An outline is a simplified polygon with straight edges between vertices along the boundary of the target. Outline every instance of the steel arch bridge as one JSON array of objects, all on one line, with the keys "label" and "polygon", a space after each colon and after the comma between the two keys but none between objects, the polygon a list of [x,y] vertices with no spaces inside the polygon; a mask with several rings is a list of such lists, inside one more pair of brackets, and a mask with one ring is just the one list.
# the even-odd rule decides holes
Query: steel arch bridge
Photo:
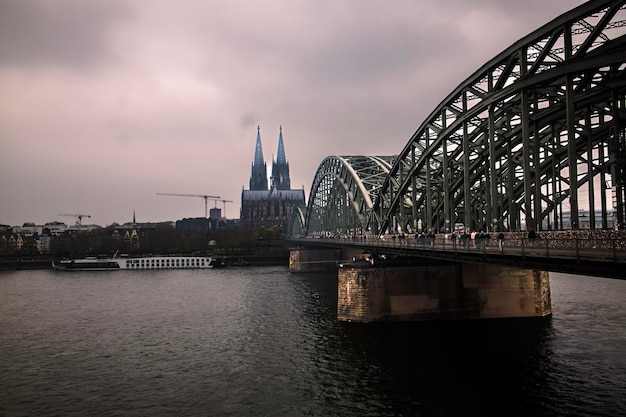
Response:
[{"label": "steel arch bridge", "polygon": [[378,194],[381,186],[388,175],[396,156],[331,156],[324,159],[318,168],[313,181],[309,201],[306,212],[296,211],[292,217],[292,235],[363,234],[368,226],[368,220],[371,216],[375,198]]},{"label": "steel arch bridge", "polygon": [[549,230],[579,229],[582,221],[589,229],[605,229],[625,225],[626,138],[626,0],[614,1],[591,1],[564,14],[518,41],[484,65],[452,91],[424,121],[399,154],[393,157],[328,157],[321,163],[315,176],[306,213],[294,220],[302,234],[371,232],[378,234],[386,231],[426,229],[447,232],[456,224],[468,229]]}]

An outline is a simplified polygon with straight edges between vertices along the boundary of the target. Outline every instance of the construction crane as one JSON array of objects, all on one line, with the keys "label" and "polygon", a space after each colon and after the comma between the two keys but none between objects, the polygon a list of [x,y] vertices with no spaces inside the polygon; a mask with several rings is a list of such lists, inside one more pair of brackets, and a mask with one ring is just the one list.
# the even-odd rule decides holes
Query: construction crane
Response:
[{"label": "construction crane", "polygon": [[164,193],[157,193],[157,195],[170,196],[191,197],[199,197],[203,199],[204,199],[205,209],[205,218],[208,218],[208,208],[207,203],[208,199],[219,199],[222,197],[216,196],[205,195],[191,194],[186,194]]},{"label": "construction crane", "polygon": [[76,225],[82,225],[82,218],[85,217],[89,218],[92,216],[85,214],[68,214],[64,213],[62,214],[58,214],[58,216],[66,216],[75,217],[76,219]]},{"label": "construction crane", "polygon": [[217,202],[220,201],[222,202],[224,207],[223,212],[223,217],[225,218],[226,216],[225,209],[227,201],[228,202],[232,203],[234,201],[222,199],[216,198],[210,198],[215,201],[215,207],[217,207]]}]

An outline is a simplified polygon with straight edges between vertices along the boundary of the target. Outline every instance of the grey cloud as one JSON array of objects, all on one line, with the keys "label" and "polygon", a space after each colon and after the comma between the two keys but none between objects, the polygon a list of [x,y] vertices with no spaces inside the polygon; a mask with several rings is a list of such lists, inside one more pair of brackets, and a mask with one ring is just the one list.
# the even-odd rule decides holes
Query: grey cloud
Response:
[{"label": "grey cloud", "polygon": [[[293,186],[305,185],[306,194],[316,168],[325,156],[332,154],[392,154],[399,153],[415,130],[442,99],[475,70],[524,35],[579,4],[583,0],[509,2],[496,0],[435,0],[429,1],[401,0],[295,1],[149,0],[0,0],[0,142],[9,157],[0,167],[0,189],[6,198],[0,199],[0,223],[18,224],[24,221],[50,221],[55,213],[73,209],[90,212],[98,224],[124,221],[134,209],[144,221],[176,219],[190,214],[174,207],[178,200],[157,198],[155,192],[214,193],[235,201],[228,211],[236,217],[238,192],[248,182],[256,135],[256,125],[260,125],[266,160],[275,152],[279,126],[283,126]],[[9,181],[27,159],[30,175],[21,176],[19,186]],[[70,190],[82,190],[94,193],[84,198]]]},{"label": "grey cloud", "polygon": [[128,12],[120,1],[98,2],[74,0],[2,0],[0,4],[0,66],[6,67],[21,66],[41,66],[82,67],[96,65],[108,57],[106,42],[107,32],[112,23],[127,16]]},{"label": "grey cloud", "polygon": [[256,118],[255,114],[252,112],[246,112],[241,118],[241,126],[243,129],[247,129],[255,124]]}]

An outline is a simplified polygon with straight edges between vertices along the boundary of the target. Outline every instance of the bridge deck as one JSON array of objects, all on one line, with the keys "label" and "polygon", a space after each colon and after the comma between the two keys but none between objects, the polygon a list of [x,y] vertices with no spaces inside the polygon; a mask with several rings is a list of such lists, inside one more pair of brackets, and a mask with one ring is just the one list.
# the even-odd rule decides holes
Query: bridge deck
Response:
[{"label": "bridge deck", "polygon": [[518,237],[505,239],[503,245],[499,246],[497,239],[458,239],[440,236],[424,239],[392,237],[302,238],[293,238],[289,241],[299,246],[349,247],[362,249],[366,253],[379,255],[477,263],[487,263],[559,272],[622,279],[626,279],[626,241],[622,239],[599,239],[587,238],[583,239],[543,238],[530,239]]}]

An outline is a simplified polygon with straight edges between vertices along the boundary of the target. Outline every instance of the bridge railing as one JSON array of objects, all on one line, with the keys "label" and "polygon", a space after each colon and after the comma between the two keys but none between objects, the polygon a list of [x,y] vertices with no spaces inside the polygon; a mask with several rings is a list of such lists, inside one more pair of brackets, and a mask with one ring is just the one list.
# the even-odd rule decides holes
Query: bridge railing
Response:
[{"label": "bridge railing", "polygon": [[305,238],[331,243],[340,243],[346,246],[365,246],[369,248],[391,248],[420,251],[436,251],[478,253],[494,255],[502,255],[574,259],[591,259],[618,262],[626,262],[626,239],[620,238],[581,238],[577,237],[567,238],[555,237],[534,238],[522,237],[518,235],[510,235],[501,241],[493,237],[471,239],[467,234],[460,238],[453,235],[438,235],[434,237],[424,237],[387,235],[378,237],[350,236],[335,238]]}]

